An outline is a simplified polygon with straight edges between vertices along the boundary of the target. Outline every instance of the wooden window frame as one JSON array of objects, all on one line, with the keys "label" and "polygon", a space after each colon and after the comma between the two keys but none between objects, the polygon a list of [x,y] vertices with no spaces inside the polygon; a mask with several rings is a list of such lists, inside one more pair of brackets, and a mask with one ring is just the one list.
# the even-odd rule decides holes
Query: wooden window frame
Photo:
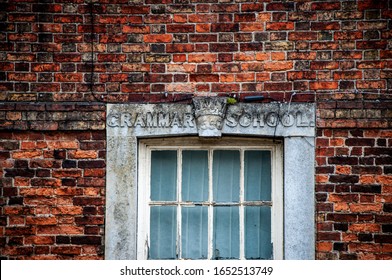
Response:
[{"label": "wooden window frame", "polygon": [[[176,150],[179,155],[183,149],[200,150],[208,150],[211,157],[213,150],[221,149],[232,150],[240,150],[240,167],[243,171],[244,166],[244,160],[243,156],[245,150],[267,150],[271,152],[271,199],[272,203],[271,210],[271,241],[273,244],[273,259],[284,259],[284,246],[283,233],[284,224],[283,195],[283,146],[282,141],[256,138],[227,137],[211,140],[206,140],[196,137],[169,137],[165,138],[139,139],[138,179],[137,242],[137,259],[147,259],[149,247],[150,199],[150,169],[151,163],[150,158],[152,150]],[[240,174],[240,210],[239,214],[240,220],[240,259],[245,259],[244,212],[244,195],[243,191],[244,179],[242,170]],[[212,259],[212,231],[210,228],[208,232],[209,247],[208,252],[208,259]],[[180,156],[177,168],[177,188],[179,188],[181,181],[181,171],[182,164]],[[177,241],[181,240],[181,211],[178,211],[178,223],[180,227],[177,236]],[[212,166],[212,160],[209,160],[209,176],[211,180]],[[209,228],[212,226],[212,213],[209,214]],[[209,192],[212,192],[212,183],[209,179]],[[212,212],[212,204],[207,211]]]}]

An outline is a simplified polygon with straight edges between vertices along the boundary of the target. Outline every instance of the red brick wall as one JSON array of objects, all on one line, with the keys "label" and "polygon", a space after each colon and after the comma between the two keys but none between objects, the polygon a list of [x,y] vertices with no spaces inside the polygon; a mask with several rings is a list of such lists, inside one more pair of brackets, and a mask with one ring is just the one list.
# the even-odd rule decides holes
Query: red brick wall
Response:
[{"label": "red brick wall", "polygon": [[[143,94],[186,93],[258,94],[262,92],[276,99],[288,99],[290,93],[294,91],[299,93],[334,92],[361,90],[383,92],[388,89],[388,81],[391,77],[390,21],[392,10],[390,1],[311,1],[181,0],[53,1],[10,1],[0,4],[3,11],[1,43],[2,57],[0,81],[0,100],[17,101],[85,101],[108,100],[114,102],[141,101]],[[92,74],[94,85],[90,84]]]},{"label": "red brick wall", "polygon": [[[240,99],[247,95],[264,95],[267,101],[288,101],[295,92],[292,101],[317,102],[316,184],[317,218],[317,259],[349,258],[391,258],[392,193],[391,188],[392,70],[392,2],[365,0],[340,1],[208,0],[123,0],[71,1],[61,0],[37,1],[9,0],[0,3],[0,42],[0,103],[0,129],[4,130],[1,142],[2,187],[1,254],[4,258],[67,257],[103,257],[98,249],[103,243],[103,194],[84,193],[89,187],[82,184],[92,178],[84,165],[90,161],[102,163],[104,159],[102,141],[93,135],[104,136],[105,102],[170,102],[188,98],[195,94],[235,95]],[[56,189],[69,188],[78,193],[67,197],[69,206],[83,208],[84,214],[45,213],[48,219],[38,219],[41,214],[31,212],[30,195],[40,188],[52,190],[48,194],[49,211],[61,205],[63,196],[56,194]],[[50,167],[40,167],[35,161],[45,161],[46,151],[52,151],[53,134],[61,141],[72,141],[76,146],[63,148],[66,158],[52,159],[56,164]],[[39,183],[41,168],[52,182],[62,180],[60,170],[75,170],[76,186],[49,186]],[[46,241],[34,241],[32,237],[40,227],[57,227]],[[69,235],[59,227],[68,224],[80,228],[81,232]],[[77,150],[87,150],[98,157],[74,159]],[[89,196],[92,201],[78,206],[75,198]],[[27,212],[6,213],[15,203]],[[42,137],[29,146],[24,146],[30,136]],[[100,142],[83,149],[84,141]],[[104,177],[99,176],[99,183],[102,191]],[[104,167],[96,165],[96,170],[104,171]],[[65,167],[71,161],[76,167]],[[46,221],[56,225],[40,225]],[[25,185],[18,185],[24,177]],[[90,227],[100,231],[90,232]],[[20,154],[26,158],[14,158]],[[91,138],[84,139],[86,132]],[[46,198],[34,203],[43,203]]]},{"label": "red brick wall", "polygon": [[0,227],[1,233],[0,240],[1,244],[0,255],[14,259],[98,259],[103,257],[104,208],[105,194],[105,144],[106,136],[104,132],[29,132],[1,132],[0,149],[0,178],[2,214]]},{"label": "red brick wall", "polygon": [[390,116],[391,112],[391,102],[364,100],[359,101],[351,100],[338,101],[326,100],[318,104],[319,115],[325,117],[318,121],[316,148],[316,198],[317,214],[316,218],[317,230],[317,258],[322,259],[392,259],[392,132]]}]

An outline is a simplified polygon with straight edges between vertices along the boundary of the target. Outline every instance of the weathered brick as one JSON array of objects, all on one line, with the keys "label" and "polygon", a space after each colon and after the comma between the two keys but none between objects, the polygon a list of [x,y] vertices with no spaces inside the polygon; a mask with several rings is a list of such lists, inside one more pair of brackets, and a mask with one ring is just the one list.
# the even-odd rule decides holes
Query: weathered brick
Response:
[{"label": "weathered brick", "polygon": [[[315,102],[317,110],[316,145],[316,210],[325,221],[317,223],[318,239],[315,256],[326,259],[384,259],[392,249],[386,236],[390,233],[390,202],[392,163],[389,148],[392,142],[390,104],[387,91],[390,86],[392,53],[389,49],[391,8],[387,1],[271,1],[267,3],[239,1],[162,1],[118,0],[109,5],[76,3],[19,3],[6,6],[6,17],[0,27],[2,31],[0,74],[0,128],[9,132],[0,132],[0,171],[1,201],[7,219],[0,219],[0,230],[8,237],[0,238],[5,258],[102,258],[104,193],[106,164],[105,105],[77,104],[97,100],[89,93],[94,91],[99,101],[119,102],[171,102],[172,98],[164,99],[164,92],[179,92],[229,95],[262,91],[264,96],[286,103],[294,90],[293,102]],[[34,227],[31,231],[24,230],[26,221]],[[91,7],[94,14],[94,26],[90,21]],[[89,129],[100,129],[95,133],[82,133]],[[22,230],[12,235],[11,226]],[[71,135],[68,129],[80,131]]]},{"label": "weathered brick", "polygon": [[228,43],[227,44],[221,43],[214,43],[210,44],[210,51],[213,52],[231,52],[238,51],[238,44]]},{"label": "weathered brick", "polygon": [[385,203],[383,207],[383,211],[386,212],[392,212],[392,203]]},{"label": "weathered brick", "polygon": [[80,255],[81,253],[81,249],[80,247],[72,246],[56,246],[51,249],[51,253],[53,254],[64,255]]},{"label": "weathered brick", "polygon": [[357,220],[357,215],[355,214],[327,214],[327,220],[333,221],[336,222],[356,222]]},{"label": "weathered brick", "polygon": [[204,54],[206,55],[200,54],[189,54],[188,57],[188,62],[216,62],[217,60],[217,55],[215,54]]},{"label": "weathered brick", "polygon": [[333,241],[337,241],[341,240],[341,234],[338,232],[318,232],[317,236],[317,240],[321,241],[324,240]]},{"label": "weathered brick", "polygon": [[355,185],[351,187],[351,191],[353,192],[366,193],[381,193],[381,186],[379,185]]},{"label": "weathered brick", "polygon": [[172,41],[173,40],[173,36],[170,34],[152,34],[148,35],[144,35],[144,42],[149,43],[159,43],[157,42],[163,43],[167,43]]},{"label": "weathered brick", "polygon": [[81,245],[101,245],[102,243],[102,237],[98,236],[74,236],[72,237],[71,238],[71,242],[72,244]]},{"label": "weathered brick", "polygon": [[191,74],[190,77],[190,81],[193,82],[218,82],[219,80],[219,75],[205,74]]},{"label": "weathered brick", "polygon": [[75,197],[73,198],[74,204],[75,205],[85,206],[90,205],[103,205],[104,202],[102,198],[88,197]]}]

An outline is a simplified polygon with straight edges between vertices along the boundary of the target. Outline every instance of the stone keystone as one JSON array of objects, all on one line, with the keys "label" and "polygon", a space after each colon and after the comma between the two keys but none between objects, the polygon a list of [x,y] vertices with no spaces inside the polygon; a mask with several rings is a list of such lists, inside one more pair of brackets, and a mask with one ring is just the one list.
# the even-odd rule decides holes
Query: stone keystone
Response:
[{"label": "stone keystone", "polygon": [[223,126],[227,108],[227,98],[223,97],[195,97],[193,99],[194,111],[198,133],[200,137],[221,137],[222,133],[221,131]]}]

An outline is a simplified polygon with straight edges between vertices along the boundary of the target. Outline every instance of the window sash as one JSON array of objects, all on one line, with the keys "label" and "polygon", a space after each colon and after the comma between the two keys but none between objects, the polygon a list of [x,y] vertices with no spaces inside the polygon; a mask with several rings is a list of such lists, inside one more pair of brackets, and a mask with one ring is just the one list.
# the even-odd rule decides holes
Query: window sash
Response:
[{"label": "window sash", "polygon": [[[257,145],[250,145],[240,146],[236,143],[227,142],[228,145],[182,145],[175,141],[170,145],[149,145],[148,140],[146,143],[142,142],[140,146],[139,163],[140,172],[139,183],[139,213],[138,217],[139,221],[138,240],[138,258],[147,259],[150,242],[150,224],[150,208],[154,206],[177,206],[177,258],[186,257],[186,255],[182,256],[181,248],[182,236],[184,230],[182,228],[182,216],[184,207],[207,207],[208,211],[208,260],[217,257],[214,251],[215,243],[213,239],[214,233],[214,211],[220,211],[215,209],[220,208],[225,206],[238,207],[239,231],[238,233],[240,242],[238,258],[243,259],[248,255],[252,258],[247,252],[246,246],[246,233],[247,235],[245,216],[247,207],[265,206],[271,210],[271,240],[274,244],[273,249],[273,257],[276,259],[283,259],[283,224],[282,197],[283,193],[282,186],[282,175],[281,146],[271,143],[257,143]],[[231,202],[213,201],[212,197],[213,193],[213,181],[212,179],[214,151],[219,150],[240,151],[240,195],[238,202]],[[151,178],[149,161],[152,151],[172,150],[177,152],[177,201],[150,201],[150,182]],[[245,201],[244,184],[245,184],[244,171],[244,164],[245,151],[268,151],[270,154],[271,164],[271,197],[269,200]],[[209,176],[208,185],[208,201],[182,201],[182,161],[183,151],[208,151],[208,178]]]}]

